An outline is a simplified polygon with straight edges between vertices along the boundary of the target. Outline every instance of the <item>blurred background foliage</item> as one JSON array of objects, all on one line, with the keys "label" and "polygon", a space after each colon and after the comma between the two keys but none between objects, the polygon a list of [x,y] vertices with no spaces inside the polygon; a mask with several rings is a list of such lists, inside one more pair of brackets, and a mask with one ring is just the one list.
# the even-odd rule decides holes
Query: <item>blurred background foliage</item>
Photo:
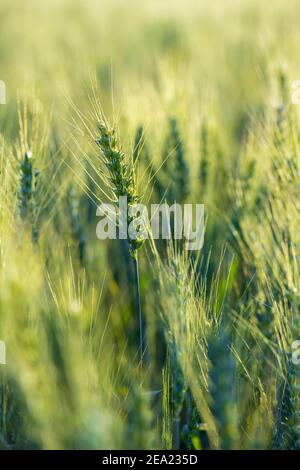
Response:
[{"label": "blurred background foliage", "polygon": [[[80,449],[85,448],[179,448],[183,449],[232,448],[272,448],[299,449],[299,370],[291,361],[291,342],[299,337],[299,246],[299,108],[290,104],[291,83],[300,77],[299,42],[300,3],[295,0],[212,0],[208,1],[146,0],[0,0],[0,79],[6,82],[7,104],[0,107],[0,339],[6,342],[7,366],[0,365],[0,448]],[[158,241],[155,251],[147,242],[140,254],[140,276],[142,307],[147,327],[147,347],[141,381],[139,358],[139,326],[135,303],[134,271],[127,247],[122,241],[99,241],[96,237],[96,208],[106,190],[99,176],[100,153],[88,132],[97,137],[95,109],[99,102],[112,125],[117,128],[122,148],[135,159],[141,200],[158,203],[162,200],[205,204],[206,222],[205,244],[200,253],[186,253],[180,245]]]}]

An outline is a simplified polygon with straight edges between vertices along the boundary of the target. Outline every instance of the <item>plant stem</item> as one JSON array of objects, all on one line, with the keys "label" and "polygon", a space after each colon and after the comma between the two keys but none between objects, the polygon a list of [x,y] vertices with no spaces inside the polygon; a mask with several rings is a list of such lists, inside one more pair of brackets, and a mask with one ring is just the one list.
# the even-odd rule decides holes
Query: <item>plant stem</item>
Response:
[{"label": "plant stem", "polygon": [[146,347],[145,327],[145,323],[144,318],[142,312],[141,303],[140,286],[139,273],[138,254],[136,249],[133,257],[134,269],[135,273],[136,293],[136,306],[139,317],[139,322],[140,344],[140,364],[141,380],[142,382],[143,359]]}]

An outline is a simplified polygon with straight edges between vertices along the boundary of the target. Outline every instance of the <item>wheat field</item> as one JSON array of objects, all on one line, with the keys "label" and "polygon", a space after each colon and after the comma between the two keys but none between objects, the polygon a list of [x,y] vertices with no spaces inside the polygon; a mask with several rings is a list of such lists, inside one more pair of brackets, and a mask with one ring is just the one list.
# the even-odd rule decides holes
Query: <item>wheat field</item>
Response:
[{"label": "wheat field", "polygon": [[[300,78],[300,5],[298,0],[143,0],[0,0],[0,80],[5,85],[6,103],[0,104],[0,354],[0,449],[300,449],[300,347],[300,158],[299,107],[294,86]],[[125,194],[132,206],[137,200],[145,204],[172,203],[205,204],[205,232],[202,250],[188,252],[179,240],[99,240],[96,235],[98,204],[114,201]]]}]

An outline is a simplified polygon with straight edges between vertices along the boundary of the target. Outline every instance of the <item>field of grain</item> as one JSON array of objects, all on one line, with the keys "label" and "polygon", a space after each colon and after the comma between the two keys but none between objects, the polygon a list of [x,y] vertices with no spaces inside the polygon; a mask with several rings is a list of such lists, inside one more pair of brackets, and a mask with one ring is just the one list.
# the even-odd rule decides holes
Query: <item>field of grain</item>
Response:
[{"label": "field of grain", "polygon": [[[0,0],[0,76],[2,95],[0,110],[0,449],[300,449],[300,266],[300,96],[296,81],[300,79],[300,2],[295,0],[78,0]],[[121,194],[133,203],[205,204],[205,235],[202,250],[188,251],[181,240],[99,240],[96,235],[98,204],[115,201]]]}]

